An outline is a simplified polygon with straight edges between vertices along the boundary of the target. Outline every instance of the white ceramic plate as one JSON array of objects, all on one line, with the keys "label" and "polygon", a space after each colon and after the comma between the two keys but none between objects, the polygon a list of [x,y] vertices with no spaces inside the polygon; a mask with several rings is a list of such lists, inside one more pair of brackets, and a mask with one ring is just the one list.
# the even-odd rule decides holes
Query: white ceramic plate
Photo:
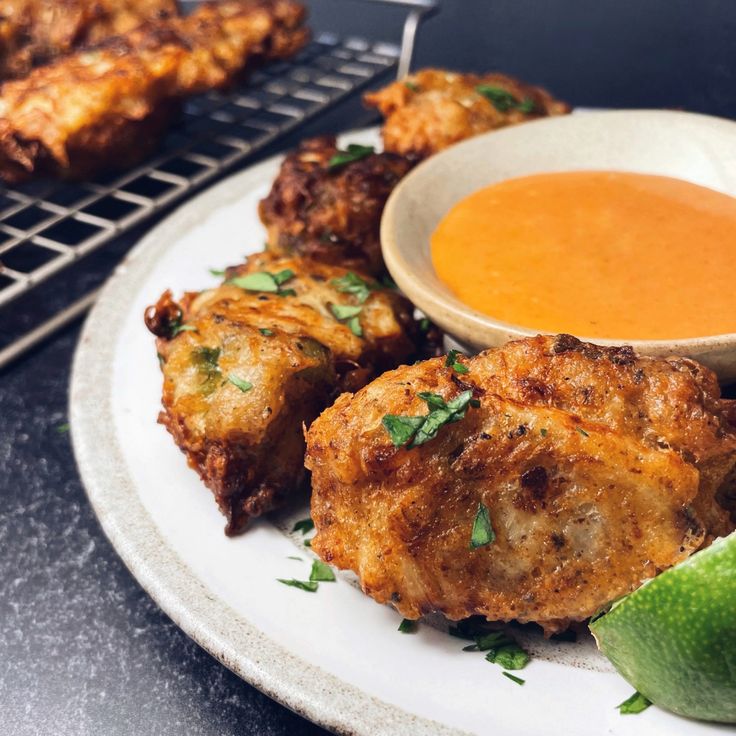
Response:
[{"label": "white ceramic plate", "polygon": [[[266,194],[280,162],[274,158],[230,178],[187,203],[147,235],[110,280],[86,324],[74,361],[70,413],[73,442],[82,478],[104,530],[129,568],[162,609],[192,638],[237,674],[302,715],[338,732],[362,735],[492,733],[507,736],[589,736],[593,734],[687,736],[716,733],[720,727],[690,722],[653,708],[637,716],[620,716],[615,706],[632,693],[587,639],[576,643],[552,643],[522,631],[521,637],[535,657],[522,674],[527,682],[522,688],[501,676],[501,668],[486,662],[482,654],[461,652],[464,641],[448,636],[440,625],[424,624],[414,636],[397,632],[400,618],[391,608],[378,605],[362,594],[347,576],[321,586],[315,595],[277,583],[276,578],[308,577],[311,553],[301,546],[299,536],[283,531],[308,513],[306,502],[275,520],[260,520],[243,536],[227,539],[213,500],[157,420],[161,382],[152,336],[143,327],[142,312],[167,287],[178,293],[216,284],[207,268],[221,268],[262,247],[265,235],[256,215],[257,201]],[[346,135],[348,142],[378,143],[375,130]]]}]

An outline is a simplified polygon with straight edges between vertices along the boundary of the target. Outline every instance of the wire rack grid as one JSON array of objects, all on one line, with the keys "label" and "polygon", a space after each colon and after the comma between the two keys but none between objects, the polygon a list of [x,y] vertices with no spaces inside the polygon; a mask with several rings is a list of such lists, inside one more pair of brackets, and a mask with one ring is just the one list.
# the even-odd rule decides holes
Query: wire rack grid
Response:
[{"label": "wire rack grid", "polygon": [[188,100],[181,121],[169,132],[157,153],[143,164],[124,173],[79,183],[40,181],[14,188],[0,187],[0,368],[88,307],[96,296],[92,292],[21,335],[3,331],[3,314],[19,296],[26,296],[53,275],[67,268],[171,204],[181,202],[196,189],[244,162],[275,140],[331,108],[350,95],[367,86],[397,66],[402,74],[408,70],[418,22],[436,9],[434,0],[379,0],[384,3],[410,7],[401,46],[357,37],[340,38],[330,33],[316,33],[313,41],[291,60],[267,65],[249,76],[247,83],[227,93],[213,92]]}]

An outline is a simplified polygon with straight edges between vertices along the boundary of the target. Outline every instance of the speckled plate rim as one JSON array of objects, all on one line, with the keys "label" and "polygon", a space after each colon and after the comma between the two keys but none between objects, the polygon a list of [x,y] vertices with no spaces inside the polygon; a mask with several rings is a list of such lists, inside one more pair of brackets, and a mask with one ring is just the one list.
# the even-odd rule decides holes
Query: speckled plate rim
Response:
[{"label": "speckled plate rim", "polygon": [[[106,536],[135,578],[179,628],[229,669],[273,699],[306,718],[334,732],[359,736],[392,736],[410,733],[419,736],[462,736],[467,733],[415,715],[377,699],[287,650],[210,592],[167,543],[137,495],[112,423],[112,366],[118,336],[125,318],[132,285],[140,282],[151,267],[179,236],[200,222],[200,212],[236,202],[245,190],[270,177],[281,156],[275,156],[228,178],[193,198],[152,229],[120,264],[103,289],[84,326],[73,361],[69,400],[70,425],[74,452],[87,495]],[[353,136],[369,131],[352,131]]]}]

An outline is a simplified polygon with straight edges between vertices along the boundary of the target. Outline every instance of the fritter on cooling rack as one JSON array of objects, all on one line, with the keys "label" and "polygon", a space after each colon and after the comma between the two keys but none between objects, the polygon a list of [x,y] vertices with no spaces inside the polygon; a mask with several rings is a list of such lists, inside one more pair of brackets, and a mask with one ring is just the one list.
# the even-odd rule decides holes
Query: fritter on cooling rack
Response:
[{"label": "fritter on cooling rack", "polygon": [[303,430],[340,391],[357,389],[381,371],[399,364],[414,354],[423,337],[412,317],[412,305],[400,295],[350,271],[309,260],[260,254],[249,257],[244,265],[227,270],[225,284],[205,292],[186,294],[177,304],[168,291],[146,313],[146,324],[158,338],[157,343],[164,379],[161,420],[211,491],[227,521],[227,534],[241,532],[248,520],[282,504],[289,493],[299,488],[305,478]]},{"label": "fritter on cooling rack", "polygon": [[325,136],[305,141],[286,157],[269,194],[260,204],[260,217],[268,231],[268,250],[278,254],[296,254],[351,268],[358,268],[372,274],[379,274],[384,270],[379,237],[380,220],[386,200],[397,183],[412,168],[412,162],[406,158],[392,153],[374,153],[371,147],[354,145],[346,151],[339,151],[334,136]]},{"label": "fritter on cooling rack", "polygon": [[79,178],[88,176],[104,167],[129,166],[148,152],[177,111],[182,98],[229,84],[256,59],[287,57],[307,41],[308,33],[303,26],[304,7],[294,0],[225,0],[201,5],[187,18],[171,18],[144,25],[124,35],[112,38],[97,47],[77,52],[31,72],[27,78],[5,83],[0,90],[0,178],[13,183],[37,174],[48,174]]},{"label": "fritter on cooling rack", "polygon": [[98,43],[109,36],[126,33],[147,20],[153,20],[176,15],[178,11],[176,0],[4,0],[0,6],[0,80],[24,76],[37,66],[44,64],[81,46]]},{"label": "fritter on cooling rack", "polygon": [[386,373],[354,395],[344,394],[312,424],[307,437],[307,466],[312,472],[312,515],[318,532],[311,546],[326,562],[357,572],[365,592],[380,602],[390,602],[408,619],[436,610],[455,620],[479,613],[490,620],[539,622],[549,634],[595,613],[600,607],[638,587],[646,579],[684,559],[715,536],[731,532],[733,525],[717,499],[731,494],[736,483],[736,431],[729,421],[735,402],[722,400],[714,374],[691,360],[638,357],[630,348],[601,348],[563,336],[524,339],[470,358],[435,359]]},{"label": "fritter on cooling rack", "polygon": [[491,73],[481,75],[463,74],[434,69],[425,69],[376,92],[365,94],[364,99],[369,106],[377,107],[386,120],[382,132],[385,150],[402,154],[426,157],[462,140],[491,130],[541,117],[568,113],[571,109],[567,104],[555,99],[544,89],[526,84],[506,75]]}]

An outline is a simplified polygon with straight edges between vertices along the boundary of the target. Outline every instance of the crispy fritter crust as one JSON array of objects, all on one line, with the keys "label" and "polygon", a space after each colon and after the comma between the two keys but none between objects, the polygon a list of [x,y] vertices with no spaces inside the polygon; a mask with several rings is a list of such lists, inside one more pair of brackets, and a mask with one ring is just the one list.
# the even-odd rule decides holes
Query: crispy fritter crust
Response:
[{"label": "crispy fritter crust", "polygon": [[[297,275],[282,286],[297,291],[295,296],[249,291],[227,283],[209,291],[186,294],[177,304],[168,291],[146,313],[146,324],[156,336],[164,380],[161,420],[213,494],[227,521],[226,534],[241,532],[248,520],[278,506],[304,482],[304,429],[341,390],[356,390],[381,371],[395,366],[413,355],[421,339],[409,302],[397,293],[377,286],[362,306],[359,318],[364,337],[359,337],[331,314],[330,305],[357,305],[355,297],[337,290],[331,280],[344,276],[347,270],[305,259],[279,258],[263,253],[250,257],[244,265],[228,270],[227,278],[264,271],[274,274],[289,268]],[[250,382],[253,388],[244,392],[227,379],[231,376]],[[176,324],[187,324],[187,329],[172,337]]]},{"label": "crispy fritter crust", "polygon": [[52,0],[3,0],[0,10],[0,80],[25,76],[34,68],[68,53],[81,46],[98,43],[110,36],[127,33],[147,20],[154,20],[177,15],[178,9],[176,0]]},{"label": "crispy fritter crust", "polygon": [[[364,95],[366,104],[379,110],[386,120],[382,130],[385,149],[399,154],[426,157],[453,144],[484,132],[546,116],[565,114],[570,111],[569,105],[554,98],[544,89],[526,84],[506,75],[495,73],[480,75],[458,73],[435,69],[426,69],[417,72],[380,90]],[[476,90],[481,84],[510,93],[518,104],[509,106],[502,104],[496,105]]]},{"label": "crispy fritter crust", "polygon": [[286,157],[269,194],[259,205],[260,218],[268,230],[268,250],[283,255],[297,254],[350,268],[357,268],[376,275],[384,271],[379,234],[381,216],[388,196],[399,181],[411,168],[414,163],[405,157],[388,153],[376,153],[338,168],[330,168],[329,163],[338,150],[334,135],[304,141]]},{"label": "crispy fritter crust", "polygon": [[161,135],[185,97],[228,85],[257,59],[289,56],[306,41],[308,34],[303,25],[304,7],[293,0],[225,0],[201,5],[187,18],[171,18],[145,24],[125,35],[114,37],[97,47],[79,51],[34,71],[26,78],[5,83],[0,90],[0,177],[11,184],[41,173],[76,178],[86,177],[103,168],[127,167],[145,156]]},{"label": "crispy fritter crust", "polygon": [[[601,607],[691,554],[714,536],[729,533],[734,526],[715,498],[734,488],[736,433],[728,418],[734,404],[721,399],[714,374],[691,360],[640,358],[629,348],[601,348],[563,336],[527,338],[464,360],[468,374],[455,373],[439,358],[388,372],[354,395],[344,394],[312,424],[307,436],[307,466],[312,472],[312,515],[318,532],[311,546],[326,562],[356,571],[365,592],[381,603],[391,602],[408,619],[436,610],[455,620],[479,613],[490,620],[539,622],[549,634],[592,615]],[[428,412],[417,394],[422,391],[439,393],[447,400],[470,388],[481,402],[460,421],[443,427],[436,438],[414,449],[395,448],[381,422],[385,414],[422,415]],[[471,530],[480,502],[488,508],[496,539],[484,547],[470,549]]]}]

